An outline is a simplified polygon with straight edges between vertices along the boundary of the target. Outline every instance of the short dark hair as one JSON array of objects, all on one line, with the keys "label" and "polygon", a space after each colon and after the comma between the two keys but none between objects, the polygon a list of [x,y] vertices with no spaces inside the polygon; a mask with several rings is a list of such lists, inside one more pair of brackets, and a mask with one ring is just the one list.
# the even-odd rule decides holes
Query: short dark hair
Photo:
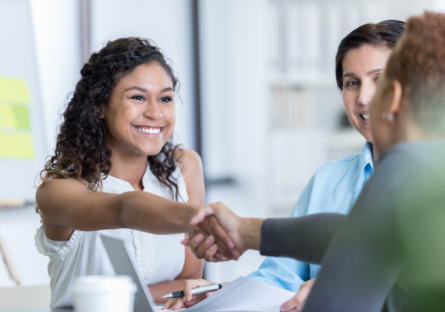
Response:
[{"label": "short dark hair", "polygon": [[350,50],[359,48],[366,44],[369,44],[375,46],[382,46],[391,49],[394,47],[404,32],[404,22],[396,20],[386,20],[376,24],[372,23],[365,24],[357,28],[350,33],[340,42],[336,56],[335,65],[335,70],[337,85],[340,90],[343,90],[343,78],[342,80],[343,72],[342,61],[346,55]]}]

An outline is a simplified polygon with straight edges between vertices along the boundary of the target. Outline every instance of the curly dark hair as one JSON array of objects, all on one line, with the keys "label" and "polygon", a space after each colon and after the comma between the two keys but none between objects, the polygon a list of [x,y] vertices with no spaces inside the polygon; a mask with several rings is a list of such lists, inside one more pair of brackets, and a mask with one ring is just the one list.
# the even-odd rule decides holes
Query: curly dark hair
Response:
[{"label": "curly dark hair", "polygon": [[[174,90],[176,91],[179,84],[170,66],[159,49],[153,43],[146,39],[131,37],[108,42],[99,52],[92,54],[89,60],[83,67],[81,71],[81,78],[77,84],[72,98],[69,102],[63,115],[64,120],[60,127],[54,154],[46,163],[40,174],[43,186],[48,179],[59,178],[72,178],[82,181],[92,191],[102,190],[102,180],[108,176],[112,165],[110,159],[112,152],[106,146],[105,140],[107,131],[106,125],[103,119],[99,117],[102,113],[103,105],[108,103],[113,89],[121,78],[129,74],[138,66],[144,64],[156,63],[163,67],[167,74],[171,77]],[[176,178],[173,174],[183,154],[183,150],[173,144],[171,139],[163,146],[159,154],[148,156],[149,168],[160,182],[168,187],[177,201],[179,192]]]},{"label": "curly dark hair", "polygon": [[445,14],[430,12],[425,12],[423,15],[412,17],[407,21],[406,27],[406,31],[404,35],[389,59],[385,73],[387,81],[384,86],[384,92],[388,92],[392,89],[390,82],[397,80],[402,84],[404,95],[409,101],[415,122],[427,132],[441,135],[445,135],[445,35],[444,31],[445,27]]}]

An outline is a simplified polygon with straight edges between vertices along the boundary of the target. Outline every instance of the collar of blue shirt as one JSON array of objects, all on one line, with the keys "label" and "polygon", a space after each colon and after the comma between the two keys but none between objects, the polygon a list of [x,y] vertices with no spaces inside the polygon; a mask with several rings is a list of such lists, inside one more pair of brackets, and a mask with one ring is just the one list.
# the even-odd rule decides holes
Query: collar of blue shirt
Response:
[{"label": "collar of blue shirt", "polygon": [[366,142],[363,147],[360,154],[359,163],[360,168],[359,175],[355,189],[356,192],[361,192],[364,182],[362,180],[367,181],[373,172],[374,169],[372,157],[372,146],[370,142]]}]

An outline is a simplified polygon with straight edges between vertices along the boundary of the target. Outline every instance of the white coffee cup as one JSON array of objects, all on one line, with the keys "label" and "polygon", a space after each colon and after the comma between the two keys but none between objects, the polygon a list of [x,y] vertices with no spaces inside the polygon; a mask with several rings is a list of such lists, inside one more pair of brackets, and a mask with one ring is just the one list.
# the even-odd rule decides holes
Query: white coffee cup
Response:
[{"label": "white coffee cup", "polygon": [[134,299],[134,295],[136,291],[136,287],[130,276],[83,276],[78,278],[73,282],[72,290],[74,301],[74,311],[79,312],[133,312]]}]

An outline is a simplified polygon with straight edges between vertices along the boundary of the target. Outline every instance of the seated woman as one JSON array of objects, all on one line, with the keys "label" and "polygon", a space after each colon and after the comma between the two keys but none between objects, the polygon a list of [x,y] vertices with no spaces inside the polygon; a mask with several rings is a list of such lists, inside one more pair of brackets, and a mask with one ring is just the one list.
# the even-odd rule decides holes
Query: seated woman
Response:
[{"label": "seated woman", "polygon": [[[259,249],[262,254],[290,257],[312,263],[322,263],[322,268],[304,307],[303,312],[322,311],[445,311],[445,301],[445,170],[442,164],[445,157],[445,39],[445,14],[427,13],[421,16],[410,18],[406,25],[405,33],[393,51],[375,97],[370,105],[370,125],[374,143],[374,150],[378,159],[375,172],[363,189],[352,210],[348,215],[322,213],[298,218],[261,220],[257,219],[239,218],[221,204],[213,204],[216,218],[232,238],[237,249],[242,253],[247,249]],[[204,254],[192,238],[190,244],[201,258]],[[185,288],[186,298],[190,299],[190,288]]]},{"label": "seated woman", "polygon": [[[384,70],[391,51],[403,33],[404,29],[404,23],[396,20],[388,20],[375,24],[365,24],[352,31],[340,42],[337,53],[335,65],[336,84],[342,93],[344,106],[351,124],[366,140],[361,152],[346,157],[337,161],[328,162],[318,169],[304,190],[293,211],[291,217],[327,212],[346,214],[350,211],[365,184],[373,172],[372,137],[369,126],[369,104],[376,90],[377,85]],[[248,277],[298,293],[282,309],[290,309],[294,307],[301,309],[312,285],[320,269],[320,265],[307,263],[288,258],[267,257],[257,271],[251,273]],[[176,304],[175,309],[182,307],[181,299],[172,299],[167,306],[170,307]],[[209,283],[202,279],[198,284]]]},{"label": "seated woman", "polygon": [[135,38],[124,38],[110,42],[98,52],[93,54],[81,71],[81,78],[65,111],[54,154],[46,164],[41,174],[42,182],[37,191],[36,198],[43,224],[35,236],[38,251],[50,258],[48,269],[52,292],[51,307],[60,307],[73,305],[69,287],[77,276],[88,275],[115,275],[99,236],[99,232],[126,241],[141,277],[147,283],[156,302],[163,302],[162,295],[182,287],[184,279],[200,278],[203,270],[203,261],[196,258],[188,247],[184,248],[180,243],[186,231],[190,230],[190,220],[196,215],[203,217],[204,210],[196,207],[204,205],[204,188],[202,167],[200,158],[195,152],[173,146],[171,138],[175,124],[175,95],[177,80],[159,49],[146,40]]}]

